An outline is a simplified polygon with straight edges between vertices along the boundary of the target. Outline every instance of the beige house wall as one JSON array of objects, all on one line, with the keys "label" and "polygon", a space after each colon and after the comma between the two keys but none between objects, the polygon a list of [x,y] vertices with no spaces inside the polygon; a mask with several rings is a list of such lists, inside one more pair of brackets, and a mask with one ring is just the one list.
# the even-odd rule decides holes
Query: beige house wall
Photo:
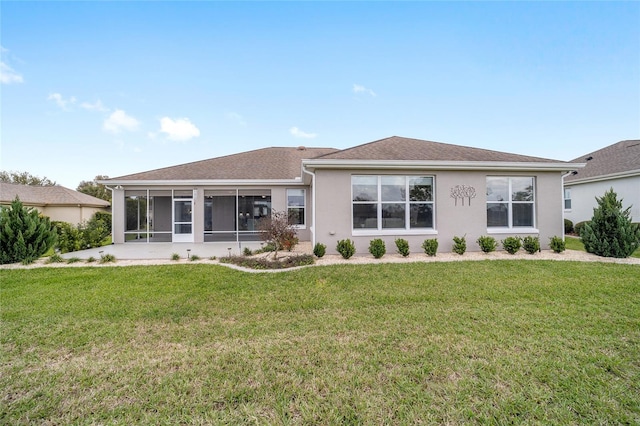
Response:
[{"label": "beige house wall", "polygon": [[[315,241],[326,244],[328,253],[336,253],[335,247],[338,240],[349,238],[355,242],[357,253],[368,253],[369,242],[375,238],[381,238],[385,241],[388,252],[395,252],[395,238],[404,238],[409,242],[411,252],[423,252],[421,245],[426,238],[438,238],[440,252],[451,252],[453,244],[453,237],[466,235],[467,251],[480,251],[476,241],[480,235],[491,235],[499,241],[508,236],[515,235],[523,237],[528,235],[539,236],[542,248],[548,248],[549,238],[555,235],[561,236],[563,232],[562,215],[562,191],[561,174],[557,172],[527,172],[493,173],[485,171],[405,171],[371,170],[361,171],[316,169],[316,228]],[[391,175],[410,175],[433,176],[435,188],[434,230],[410,231],[372,231],[364,232],[352,229],[351,190],[351,175]],[[486,226],[486,176],[532,176],[536,177],[535,229],[521,228],[498,233]],[[465,185],[475,187],[476,197],[470,200],[456,200],[450,196],[451,189],[457,185]]]}]

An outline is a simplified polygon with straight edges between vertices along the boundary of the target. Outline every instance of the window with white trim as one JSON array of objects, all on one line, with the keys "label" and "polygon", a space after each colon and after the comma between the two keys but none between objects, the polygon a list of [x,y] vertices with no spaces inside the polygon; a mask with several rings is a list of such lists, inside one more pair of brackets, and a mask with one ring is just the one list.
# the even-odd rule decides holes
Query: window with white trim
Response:
[{"label": "window with white trim", "polygon": [[488,176],[486,180],[487,212],[487,227],[506,228],[527,227],[531,228],[535,226],[535,181],[533,177],[516,177]]},{"label": "window with white trim", "polygon": [[373,231],[396,230],[433,229],[434,217],[433,176],[353,175],[352,180],[352,218],[354,230]]},{"label": "window with white trim", "polygon": [[305,227],[306,193],[305,189],[287,189],[287,208],[289,223],[296,226],[301,227]]},{"label": "window with white trim", "polygon": [[567,210],[571,210],[571,188],[564,188],[564,209]]}]

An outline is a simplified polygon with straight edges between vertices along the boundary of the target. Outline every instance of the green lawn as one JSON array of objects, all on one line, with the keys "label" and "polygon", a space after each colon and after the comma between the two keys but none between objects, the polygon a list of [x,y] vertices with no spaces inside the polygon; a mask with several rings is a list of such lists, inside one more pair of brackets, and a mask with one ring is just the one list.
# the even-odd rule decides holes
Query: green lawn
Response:
[{"label": "green lawn", "polygon": [[0,424],[416,424],[508,423],[529,424],[640,424],[640,265],[517,260],[467,262],[330,266],[273,274],[249,274],[214,265],[0,270],[1,321]]},{"label": "green lawn", "polygon": [[[566,235],[565,237],[566,249],[584,251],[586,251],[582,242],[579,237],[570,236]],[[640,258],[640,247],[630,257]]]}]

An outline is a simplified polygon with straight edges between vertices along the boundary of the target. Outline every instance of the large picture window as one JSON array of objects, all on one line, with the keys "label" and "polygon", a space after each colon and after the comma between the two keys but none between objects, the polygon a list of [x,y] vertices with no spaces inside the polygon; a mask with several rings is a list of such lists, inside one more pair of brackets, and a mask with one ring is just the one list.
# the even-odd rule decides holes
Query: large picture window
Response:
[{"label": "large picture window", "polygon": [[287,195],[287,211],[290,224],[299,227],[305,227],[305,189],[287,189],[286,193]]},{"label": "large picture window", "polygon": [[433,229],[433,211],[434,207],[433,190],[433,177],[427,176],[398,176],[384,175],[380,176],[358,175],[352,177],[352,208],[353,230],[368,231]]},{"label": "large picture window", "polygon": [[526,227],[534,227],[535,207],[535,190],[533,177],[487,177],[486,183],[487,209],[487,227],[505,228]]}]

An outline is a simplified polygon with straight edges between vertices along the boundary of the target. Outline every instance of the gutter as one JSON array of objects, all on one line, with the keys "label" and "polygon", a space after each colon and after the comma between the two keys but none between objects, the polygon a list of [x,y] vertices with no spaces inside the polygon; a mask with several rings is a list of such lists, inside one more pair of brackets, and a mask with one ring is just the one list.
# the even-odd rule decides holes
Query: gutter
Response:
[{"label": "gutter", "polygon": [[302,180],[299,176],[293,179],[248,180],[226,180],[218,179],[214,180],[210,179],[196,180],[182,180],[178,179],[170,180],[114,179],[96,181],[106,186],[111,185],[145,186],[143,187],[156,186],[185,186],[189,187],[198,186],[281,186],[299,185],[302,184]]},{"label": "gutter", "polygon": [[582,168],[586,165],[581,163],[551,162],[513,162],[493,161],[489,162],[469,161],[419,161],[409,160],[405,161],[389,160],[327,160],[318,159],[314,160],[303,160],[302,164],[304,168],[315,169],[343,169],[360,170],[367,169],[410,170],[444,170],[448,171],[455,170],[512,171],[565,171],[570,167],[573,169],[578,168]]}]

